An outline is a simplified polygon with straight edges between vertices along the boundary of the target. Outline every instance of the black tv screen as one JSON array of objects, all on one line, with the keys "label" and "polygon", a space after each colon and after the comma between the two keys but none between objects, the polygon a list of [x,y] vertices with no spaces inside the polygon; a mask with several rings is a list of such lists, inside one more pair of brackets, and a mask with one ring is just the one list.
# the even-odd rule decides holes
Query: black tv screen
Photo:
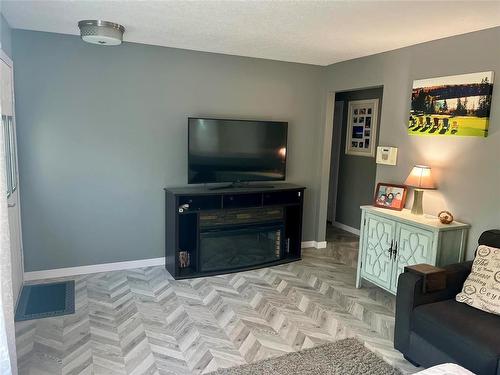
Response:
[{"label": "black tv screen", "polygon": [[270,181],[284,180],[286,172],[287,122],[235,120],[197,118],[188,118],[188,182],[192,184],[201,183],[230,182]]}]

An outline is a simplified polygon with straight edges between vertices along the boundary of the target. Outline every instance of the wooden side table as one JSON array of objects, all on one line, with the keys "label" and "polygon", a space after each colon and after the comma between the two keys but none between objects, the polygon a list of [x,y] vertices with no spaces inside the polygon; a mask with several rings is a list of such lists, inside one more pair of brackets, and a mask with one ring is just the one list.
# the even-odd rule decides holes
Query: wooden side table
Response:
[{"label": "wooden side table", "polygon": [[446,270],[442,268],[437,267],[427,264],[415,264],[417,265],[406,266],[404,269],[405,272],[408,272],[423,276],[422,293],[431,292],[441,290],[446,288]]}]

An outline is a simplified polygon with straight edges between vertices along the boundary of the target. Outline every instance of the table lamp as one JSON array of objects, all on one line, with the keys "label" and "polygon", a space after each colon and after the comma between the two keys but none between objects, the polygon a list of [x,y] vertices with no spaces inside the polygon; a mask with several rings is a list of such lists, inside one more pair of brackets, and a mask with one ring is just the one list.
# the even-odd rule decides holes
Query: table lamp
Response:
[{"label": "table lamp", "polygon": [[411,211],[412,214],[417,215],[423,215],[423,197],[424,189],[436,189],[431,173],[431,167],[421,165],[417,165],[413,167],[411,172],[405,181],[405,185],[415,188],[414,193],[414,199]]}]

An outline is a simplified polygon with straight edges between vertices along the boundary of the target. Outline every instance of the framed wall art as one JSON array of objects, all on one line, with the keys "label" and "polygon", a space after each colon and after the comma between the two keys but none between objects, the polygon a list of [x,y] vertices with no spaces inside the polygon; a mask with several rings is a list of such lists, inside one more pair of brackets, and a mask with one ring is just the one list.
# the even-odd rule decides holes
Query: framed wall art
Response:
[{"label": "framed wall art", "polygon": [[408,130],[409,135],[428,136],[473,136],[486,137],[488,133],[489,119],[493,86],[493,72],[483,72],[417,80],[413,82]]},{"label": "framed wall art", "polygon": [[373,157],[375,156],[378,119],[378,111],[379,99],[371,99],[367,100],[349,101],[346,137],[346,143],[345,150],[346,154],[351,155]]}]

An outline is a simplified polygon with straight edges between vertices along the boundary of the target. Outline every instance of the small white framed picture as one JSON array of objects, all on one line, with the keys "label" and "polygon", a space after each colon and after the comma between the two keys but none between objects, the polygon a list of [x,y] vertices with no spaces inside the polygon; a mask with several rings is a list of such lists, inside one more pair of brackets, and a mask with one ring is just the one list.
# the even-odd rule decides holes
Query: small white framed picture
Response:
[{"label": "small white framed picture", "polygon": [[373,157],[375,156],[378,113],[378,109],[379,99],[371,99],[365,100],[349,101],[348,108],[348,116],[346,136],[346,142],[345,153],[351,155]]}]

